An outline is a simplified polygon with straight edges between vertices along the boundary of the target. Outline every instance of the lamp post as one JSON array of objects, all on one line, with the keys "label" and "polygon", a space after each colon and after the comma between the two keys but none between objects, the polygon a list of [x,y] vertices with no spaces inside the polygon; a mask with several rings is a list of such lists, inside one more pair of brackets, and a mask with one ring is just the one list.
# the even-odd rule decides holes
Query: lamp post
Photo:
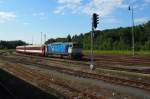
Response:
[{"label": "lamp post", "polygon": [[134,26],[135,26],[134,19],[134,11],[133,4],[129,6],[129,11],[131,11],[131,15],[132,23],[132,54],[134,57],[135,53],[135,39]]}]

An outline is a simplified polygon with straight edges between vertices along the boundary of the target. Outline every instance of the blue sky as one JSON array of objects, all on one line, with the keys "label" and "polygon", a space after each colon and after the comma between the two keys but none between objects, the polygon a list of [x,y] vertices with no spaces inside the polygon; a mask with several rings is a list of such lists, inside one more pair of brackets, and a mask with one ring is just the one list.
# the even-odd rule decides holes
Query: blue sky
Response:
[{"label": "blue sky", "polygon": [[91,30],[91,14],[95,12],[99,14],[100,16],[100,24],[98,25],[98,29],[103,30],[103,29],[107,29],[121,27],[131,26],[131,14],[128,10],[128,6],[133,4],[135,12],[134,10],[135,23],[137,24],[141,24],[147,22],[150,18],[150,0],[0,0],[0,40],[23,40],[29,43],[33,42],[32,41],[32,37],[34,39],[34,43],[36,44],[40,43],[40,40],[41,32],[46,33],[48,39],[49,38],[64,37],[68,35],[69,34],[73,35],[87,32]]}]

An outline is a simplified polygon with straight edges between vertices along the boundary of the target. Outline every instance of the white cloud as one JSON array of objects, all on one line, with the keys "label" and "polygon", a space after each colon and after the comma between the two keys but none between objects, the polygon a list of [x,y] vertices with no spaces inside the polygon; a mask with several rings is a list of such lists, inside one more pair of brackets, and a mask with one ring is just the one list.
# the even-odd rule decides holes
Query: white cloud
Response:
[{"label": "white cloud", "polygon": [[108,15],[116,8],[123,8],[128,7],[124,4],[123,3],[124,0],[90,0],[87,2],[85,3],[84,1],[86,0],[57,0],[57,2],[59,5],[54,12],[55,13],[64,13],[66,11],[71,11],[73,13],[82,13],[90,15],[94,12],[98,13],[102,16]]},{"label": "white cloud", "polygon": [[145,0],[146,3],[150,3],[150,0]]},{"label": "white cloud", "polygon": [[5,23],[3,22],[9,21],[15,18],[16,18],[16,14],[13,12],[8,12],[0,11],[0,23]]},{"label": "white cloud", "polygon": [[66,4],[66,3],[73,4],[81,4],[79,3],[83,0],[56,0],[59,2],[57,3]]},{"label": "white cloud", "polygon": [[150,17],[142,17],[140,18],[136,18],[135,21],[136,24],[145,23],[150,20]]},{"label": "white cloud", "polygon": [[57,1],[60,6],[58,6],[54,12],[55,13],[63,13],[64,15],[64,10],[71,10],[72,13],[74,13],[80,8],[81,4],[81,1],[83,0],[57,0]]},{"label": "white cloud", "polygon": [[132,5],[132,3],[135,10],[136,8],[136,11],[143,10],[144,10],[146,6],[147,8],[150,4],[150,0],[132,0],[134,1],[130,4]]},{"label": "white cloud", "polygon": [[[120,23],[120,21],[114,17],[110,17],[108,16],[113,16],[115,11],[116,10],[121,9],[119,10],[124,9],[127,11],[130,4],[133,4],[136,9],[136,11],[142,10],[146,7],[144,6],[148,6],[149,3],[150,5],[150,0],[142,0],[144,1],[135,0],[129,1],[131,0],[125,1],[127,0],[56,0],[56,1],[58,4],[57,8],[54,11],[54,13],[59,14],[64,14],[70,12],[74,14],[82,14],[91,15],[93,13],[98,13],[101,17],[103,20],[103,22],[108,23]],[[135,19],[135,22],[138,23],[143,23],[150,19],[148,17],[144,17],[142,18]]]},{"label": "white cloud", "polygon": [[104,18],[103,21],[105,23],[111,23],[109,24],[115,23],[119,23],[121,22],[117,19],[112,17],[113,18],[109,17],[111,18]]},{"label": "white cloud", "polygon": [[25,25],[29,25],[31,23],[27,22],[22,23]]},{"label": "white cloud", "polygon": [[53,12],[57,14],[63,12],[63,10],[66,8],[63,6],[61,6],[59,7]]},{"label": "white cloud", "polygon": [[48,18],[47,14],[44,12],[40,12],[36,13],[31,14],[35,17],[39,18],[40,20],[44,20]]},{"label": "white cloud", "polygon": [[45,16],[45,13],[44,12],[40,12],[39,15],[41,16]]},{"label": "white cloud", "polygon": [[36,16],[45,16],[45,13],[44,12],[40,12],[38,13],[34,13],[31,15]]},{"label": "white cloud", "polygon": [[122,5],[123,0],[92,0],[91,2],[84,6],[83,11],[84,12],[88,14],[90,14],[96,12],[100,14],[102,16],[104,16],[110,14],[113,10],[113,9],[117,7],[121,7]]}]

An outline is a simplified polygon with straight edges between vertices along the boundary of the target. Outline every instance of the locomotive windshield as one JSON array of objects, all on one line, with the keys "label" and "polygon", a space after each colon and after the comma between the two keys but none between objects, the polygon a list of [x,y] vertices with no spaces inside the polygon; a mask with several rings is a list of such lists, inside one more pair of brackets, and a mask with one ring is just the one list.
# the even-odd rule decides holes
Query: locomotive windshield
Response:
[{"label": "locomotive windshield", "polygon": [[80,44],[73,44],[73,48],[82,48],[82,45]]}]

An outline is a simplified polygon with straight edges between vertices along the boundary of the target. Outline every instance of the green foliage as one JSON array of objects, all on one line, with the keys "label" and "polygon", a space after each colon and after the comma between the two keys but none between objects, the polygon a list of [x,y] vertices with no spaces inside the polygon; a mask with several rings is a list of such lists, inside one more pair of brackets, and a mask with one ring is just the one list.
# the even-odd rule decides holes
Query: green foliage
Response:
[{"label": "green foliage", "polygon": [[67,42],[71,42],[72,40],[71,36],[69,34],[66,39]]},{"label": "green foliage", "polygon": [[[108,55],[112,54],[115,55],[113,54],[120,55],[132,55],[133,54],[132,51],[126,50],[94,50],[93,53],[94,55],[105,54],[110,54]],[[150,56],[150,51],[146,50],[142,51],[135,51],[135,54],[138,55],[146,55]],[[83,50],[83,54],[86,55],[90,55],[91,51],[89,50]]]},{"label": "green foliage", "polygon": [[23,41],[19,40],[17,41],[0,41],[0,49],[15,49],[17,45],[18,46],[25,45],[27,44]]},{"label": "green foliage", "polygon": [[[113,29],[109,29],[101,31],[95,31],[94,36],[94,49],[97,50],[131,50],[132,48],[132,38],[131,27],[127,27],[125,28],[119,27],[121,28]],[[145,50],[150,50],[150,21],[145,24],[139,25],[134,27],[135,39],[135,49],[136,51]],[[84,49],[87,50],[89,50],[90,49],[91,35],[89,31],[88,33],[77,35],[72,36],[72,39],[70,35],[67,36],[67,38],[65,38],[49,39],[46,43],[46,44],[54,42],[70,42],[70,41],[74,42],[78,42],[82,44]]]}]

